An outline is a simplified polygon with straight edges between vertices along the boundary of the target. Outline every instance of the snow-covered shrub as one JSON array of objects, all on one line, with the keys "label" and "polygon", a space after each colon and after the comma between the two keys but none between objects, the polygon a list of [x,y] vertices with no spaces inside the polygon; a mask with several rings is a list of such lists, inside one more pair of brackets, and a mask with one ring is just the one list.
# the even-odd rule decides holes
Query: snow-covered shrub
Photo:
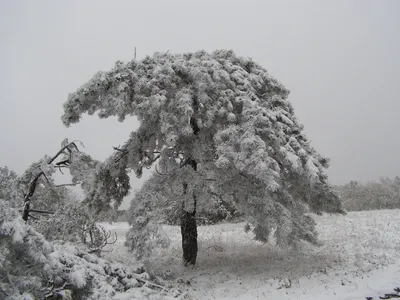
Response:
[{"label": "snow-covered shrub", "polygon": [[164,294],[166,298],[176,296],[176,291],[168,291],[163,287],[149,281],[150,277],[140,266],[136,268],[117,263],[113,263],[89,253],[83,248],[69,243],[63,244],[48,241],[31,226],[23,221],[18,211],[10,207],[9,203],[0,199],[0,298],[17,299],[90,299],[101,299],[105,300],[120,299],[160,299],[160,293]]}]

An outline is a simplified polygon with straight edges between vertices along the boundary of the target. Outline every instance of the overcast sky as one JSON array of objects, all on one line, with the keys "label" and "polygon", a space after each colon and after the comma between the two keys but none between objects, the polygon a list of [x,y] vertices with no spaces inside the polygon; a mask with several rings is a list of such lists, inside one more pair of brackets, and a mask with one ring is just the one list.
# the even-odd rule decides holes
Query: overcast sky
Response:
[{"label": "overcast sky", "polygon": [[[400,82],[400,1],[348,1],[302,1],[298,0],[288,1],[115,1],[22,1],[0,0],[0,165],[6,165],[20,173],[32,162],[47,154],[52,155],[59,149],[61,141],[66,137],[84,142],[87,152],[100,160],[112,153],[112,146],[122,145],[138,124],[132,119],[119,124],[116,119],[100,120],[96,116],[85,117],[81,123],[65,129],[60,120],[62,105],[71,93],[98,71],[110,69],[116,60],[128,61],[133,58],[135,45],[138,59],[157,51],[186,52],[204,49],[210,51],[221,48],[232,49],[239,55],[250,57],[262,65],[291,91],[290,97],[300,122],[304,124],[306,133],[318,151],[331,158],[331,166],[328,172],[332,183],[339,184],[352,180],[368,181],[384,176],[392,177],[400,174],[399,96]],[[140,186],[140,181],[132,180],[135,187]]]}]

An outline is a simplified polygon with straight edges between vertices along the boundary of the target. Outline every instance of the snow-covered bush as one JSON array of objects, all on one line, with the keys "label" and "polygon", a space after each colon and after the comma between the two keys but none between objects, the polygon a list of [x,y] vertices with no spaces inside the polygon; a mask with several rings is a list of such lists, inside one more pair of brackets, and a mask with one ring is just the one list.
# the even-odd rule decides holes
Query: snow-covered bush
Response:
[{"label": "snow-covered bush", "polygon": [[101,299],[105,300],[120,299],[160,299],[160,293],[168,299],[178,295],[176,291],[169,291],[163,287],[150,281],[150,275],[144,271],[142,267],[134,267],[108,261],[89,253],[85,249],[69,243],[64,244],[49,242],[31,226],[23,221],[19,212],[11,207],[7,202],[0,199],[0,298],[27,300],[34,299]]}]

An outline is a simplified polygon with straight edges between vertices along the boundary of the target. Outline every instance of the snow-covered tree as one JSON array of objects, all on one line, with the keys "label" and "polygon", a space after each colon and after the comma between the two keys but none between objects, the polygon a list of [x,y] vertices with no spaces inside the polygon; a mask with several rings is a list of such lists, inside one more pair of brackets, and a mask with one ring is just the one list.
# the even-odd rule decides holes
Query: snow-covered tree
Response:
[{"label": "snow-covered tree", "polygon": [[156,163],[161,173],[167,174],[164,184],[171,188],[170,198],[180,210],[183,256],[185,264],[195,264],[197,253],[197,232],[195,215],[199,209],[212,203],[208,190],[217,195],[223,195],[242,212],[254,226],[255,238],[266,242],[273,228],[278,241],[291,243],[301,240],[316,243],[317,239],[314,222],[306,212],[343,212],[341,200],[331,189],[324,171],[328,166],[328,160],[316,152],[303,132],[303,127],[296,119],[292,105],[287,99],[289,91],[269,74],[265,69],[250,59],[238,57],[231,51],[219,50],[212,53],[202,51],[184,54],[157,53],[140,61],[135,60],[125,63],[118,61],[112,70],[98,73],[69,97],[64,106],[63,123],[68,126],[79,121],[84,113],[93,114],[97,111],[100,118],[115,116],[121,121],[130,116],[136,116],[140,122],[140,127],[132,133],[124,145],[102,164],[86,193],[93,205],[103,205],[112,201],[118,204],[129,191],[128,171],[132,170],[140,177],[144,167],[149,168]]},{"label": "snow-covered tree", "polygon": [[[69,143],[68,140],[64,140],[58,153],[52,157],[47,156],[30,166],[18,180],[14,188],[22,191],[22,196],[18,197],[14,206],[22,209],[22,218],[27,221],[49,241],[60,240],[64,242],[71,242],[78,243],[87,247],[89,252],[99,254],[105,246],[115,243],[117,237],[97,224],[100,216],[87,202],[74,199],[74,194],[66,187],[79,184],[84,187],[92,185],[93,175],[99,162],[79,150],[75,142]],[[68,169],[72,178],[72,183],[56,184],[52,175],[57,171],[55,170]]]}]

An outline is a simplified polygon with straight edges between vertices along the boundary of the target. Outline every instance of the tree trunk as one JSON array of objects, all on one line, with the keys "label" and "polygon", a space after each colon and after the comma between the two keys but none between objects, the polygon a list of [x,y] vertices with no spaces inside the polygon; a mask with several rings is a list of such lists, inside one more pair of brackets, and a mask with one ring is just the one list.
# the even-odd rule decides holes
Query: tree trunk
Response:
[{"label": "tree trunk", "polygon": [[[195,265],[197,256],[198,248],[197,237],[196,210],[196,195],[192,195],[194,203],[193,212],[188,212],[184,210],[184,202],[182,206],[181,219],[181,231],[182,241],[183,259],[185,266]],[[189,165],[197,172],[197,161],[190,159],[186,162]],[[183,193],[186,194],[188,184],[183,182]]]},{"label": "tree trunk", "polygon": [[[197,256],[198,248],[197,237],[196,210],[196,195],[193,194],[194,207],[192,212],[185,211],[183,202],[181,217],[181,231],[182,241],[183,259],[185,266],[195,265]],[[199,133],[200,129],[194,116],[190,117],[190,124],[192,129],[195,136]],[[197,171],[197,161],[189,157],[185,163],[192,167],[194,171]],[[193,107],[196,114],[198,110],[198,105],[197,98],[193,96]],[[186,194],[188,185],[185,181],[183,184],[183,193]]]},{"label": "tree trunk", "polygon": [[195,265],[197,256],[198,249],[197,238],[197,227],[195,215],[195,211],[193,212],[187,212],[183,210],[182,212],[181,221],[182,248],[183,252],[183,259],[185,266]]},{"label": "tree trunk", "polygon": [[29,216],[30,206],[29,200],[25,202],[23,211],[22,215],[22,219],[26,222],[27,221]]}]

